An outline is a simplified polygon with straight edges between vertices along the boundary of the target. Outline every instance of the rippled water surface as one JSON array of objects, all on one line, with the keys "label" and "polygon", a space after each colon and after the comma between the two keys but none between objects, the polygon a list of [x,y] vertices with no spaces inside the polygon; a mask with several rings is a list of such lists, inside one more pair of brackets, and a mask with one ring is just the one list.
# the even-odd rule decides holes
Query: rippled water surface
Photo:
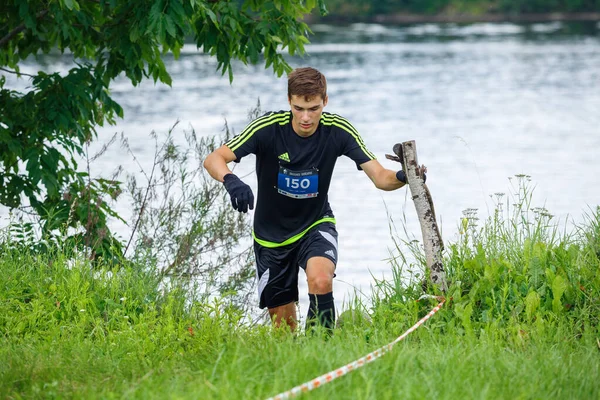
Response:
[{"label": "rippled water surface", "polygon": [[[462,210],[476,207],[482,220],[493,210],[493,193],[510,193],[512,175],[529,174],[534,190],[533,205],[546,207],[557,219],[581,221],[582,214],[600,203],[599,161],[600,135],[600,24],[575,25],[552,23],[527,25],[501,24],[385,26],[362,24],[340,27],[316,25],[307,57],[288,59],[293,67],[309,65],[320,69],[328,78],[330,100],[326,110],[343,115],[355,125],[369,147],[386,167],[397,169],[397,165],[385,159],[395,143],[415,139],[420,162],[428,166],[428,181],[445,241],[456,240]],[[125,117],[117,126],[100,128],[100,140],[107,140],[115,132],[124,132],[142,164],[150,168],[155,147],[149,137],[150,131],[164,132],[179,119],[178,136],[192,126],[199,136],[221,133],[225,119],[237,133],[246,126],[248,111],[259,101],[263,110],[287,109],[286,81],[260,66],[235,65],[233,85],[215,71],[216,61],[187,46],[179,61],[166,60],[173,79],[173,87],[145,83],[135,88],[123,79],[113,85],[114,98],[124,107]],[[337,218],[340,237],[340,257],[335,288],[338,306],[358,287],[367,294],[374,277],[390,277],[387,259],[394,244],[390,231],[390,218],[400,233],[406,227],[409,237],[422,238],[414,207],[406,189],[385,193],[374,188],[369,179],[344,157],[338,163],[330,191],[330,202]],[[121,148],[115,146],[94,166],[99,173],[123,165],[134,173],[138,169]],[[63,58],[45,58],[43,68],[57,70],[69,68]],[[252,173],[255,164],[249,156],[237,167],[240,174]],[[305,307],[306,284],[301,285],[301,305]],[[27,64],[23,71],[40,69],[38,64]],[[125,201],[117,207],[126,216],[128,207]],[[125,237],[129,228],[114,224]],[[8,79],[16,87],[24,87],[24,83]],[[246,180],[256,187],[252,175]]]}]

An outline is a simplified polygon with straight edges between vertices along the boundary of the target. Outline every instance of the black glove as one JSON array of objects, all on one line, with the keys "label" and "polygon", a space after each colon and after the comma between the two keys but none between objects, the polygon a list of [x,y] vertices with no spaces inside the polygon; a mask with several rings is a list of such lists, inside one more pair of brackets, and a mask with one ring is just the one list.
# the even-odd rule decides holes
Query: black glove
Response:
[{"label": "black glove", "polygon": [[250,187],[239,179],[235,174],[229,173],[224,176],[224,185],[230,196],[232,205],[235,210],[245,213],[250,209],[254,209],[254,196]]},{"label": "black glove", "polygon": [[[403,170],[399,170],[396,174],[396,176],[397,180],[405,184],[407,183],[407,180],[405,172]],[[422,176],[424,184],[426,181],[426,175],[424,172]]]},{"label": "black glove", "polygon": [[396,176],[397,180],[405,184],[407,183],[407,180],[405,172],[403,170],[399,170],[396,174]]}]

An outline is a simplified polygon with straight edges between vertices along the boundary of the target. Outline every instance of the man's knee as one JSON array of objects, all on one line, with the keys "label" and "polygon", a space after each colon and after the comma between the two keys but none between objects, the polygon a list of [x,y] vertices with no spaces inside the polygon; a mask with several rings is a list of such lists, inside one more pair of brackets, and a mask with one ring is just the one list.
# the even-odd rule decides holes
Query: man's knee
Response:
[{"label": "man's knee", "polygon": [[312,275],[308,277],[308,284],[310,293],[319,294],[327,293],[332,291],[332,287],[333,275],[326,273],[318,273]]},{"label": "man's knee", "polygon": [[332,291],[332,284],[335,268],[335,264],[330,260],[324,257],[313,257],[308,260],[306,270],[309,292],[315,294],[324,294]]}]

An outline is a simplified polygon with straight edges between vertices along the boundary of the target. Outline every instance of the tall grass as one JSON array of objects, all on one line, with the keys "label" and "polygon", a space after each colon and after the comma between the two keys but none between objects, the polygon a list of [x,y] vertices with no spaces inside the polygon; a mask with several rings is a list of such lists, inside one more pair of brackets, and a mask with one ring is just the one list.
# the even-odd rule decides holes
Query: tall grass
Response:
[{"label": "tall grass", "polygon": [[[496,194],[494,212],[481,223],[474,209],[466,210],[459,226],[458,240],[446,246],[445,265],[450,283],[448,309],[438,320],[443,332],[462,336],[468,340],[490,339],[512,345],[519,345],[540,340],[546,343],[570,341],[585,342],[591,348],[596,348],[600,337],[600,207],[587,214],[584,224],[571,233],[561,228],[546,209],[532,206],[533,191],[527,176],[516,176],[514,189],[510,195]],[[405,256],[392,259],[394,273],[392,281],[377,281],[375,288],[375,311],[385,316],[401,314],[413,319],[425,311],[416,301],[422,293],[420,281],[412,279],[406,284],[406,279],[426,275],[425,271],[406,273],[410,266]],[[416,251],[414,242],[408,242],[411,251]]]},{"label": "tall grass", "polygon": [[[272,396],[354,360],[395,339],[435,305],[433,300],[418,298],[424,293],[418,279],[406,283],[402,258],[393,264],[394,278],[387,282],[376,282],[370,318],[355,318],[336,330],[332,337],[288,333],[243,323],[242,314],[222,301],[190,302],[185,283],[171,280],[168,291],[153,272],[128,265],[110,269],[91,269],[87,260],[74,260],[62,254],[35,255],[6,244],[0,250],[0,398],[110,398],[254,399]],[[449,302],[429,321],[382,358],[305,396],[316,399],[477,398],[529,398],[600,399],[599,325],[600,307],[600,209],[591,210],[584,224],[570,234],[558,231],[550,217],[532,209],[527,187],[520,185],[515,197],[497,204],[496,211],[486,219],[461,221],[459,239],[447,245],[445,260],[450,284]],[[351,306],[361,312],[364,305],[357,301]]]}]

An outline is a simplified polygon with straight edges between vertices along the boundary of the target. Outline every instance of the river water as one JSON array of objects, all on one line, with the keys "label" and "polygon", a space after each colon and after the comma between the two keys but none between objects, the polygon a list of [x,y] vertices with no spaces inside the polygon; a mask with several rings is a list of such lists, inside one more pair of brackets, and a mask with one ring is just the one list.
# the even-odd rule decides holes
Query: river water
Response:
[{"label": "river water", "polygon": [[[385,159],[395,143],[415,139],[420,162],[428,167],[428,181],[445,242],[456,240],[463,209],[476,208],[482,220],[493,210],[493,193],[510,193],[516,173],[532,176],[533,205],[547,208],[556,221],[581,221],[583,214],[600,203],[600,31],[600,24],[567,24],[558,22],[526,25],[506,24],[432,24],[397,26],[362,24],[343,26],[315,25],[306,57],[287,58],[292,66],[314,66],[328,77],[329,103],[325,109],[348,118],[384,166],[395,170],[399,165]],[[177,120],[176,136],[193,127],[198,135],[220,134],[226,121],[238,133],[248,123],[247,114],[260,101],[263,111],[287,109],[286,80],[259,66],[234,65],[234,83],[215,71],[215,60],[187,46],[178,61],[165,60],[173,81],[172,88],[147,82],[134,88],[124,79],[113,84],[113,97],[124,107],[125,117],[115,126],[99,128],[99,142],[106,141],[115,132],[124,132],[142,165],[150,168],[155,149],[149,132],[166,132]],[[389,227],[392,220],[402,239],[422,238],[415,210],[406,188],[393,192],[379,192],[348,158],[340,158],[331,186],[330,201],[338,222],[340,256],[334,288],[338,307],[342,307],[357,289],[368,295],[374,278],[391,278],[388,258],[397,251]],[[138,169],[125,151],[115,145],[95,164],[96,175],[122,164],[133,173]],[[256,187],[253,158],[248,157],[236,168],[240,175],[250,174],[246,181]],[[69,66],[63,58],[56,57],[41,60],[45,70],[66,70]],[[306,310],[306,286],[301,276],[301,307]],[[125,199],[116,208],[127,218],[129,205]],[[39,65],[30,62],[23,67],[23,72],[39,70]],[[126,238],[129,228],[115,223],[115,228]],[[21,87],[25,84],[8,77],[10,86]]]}]

